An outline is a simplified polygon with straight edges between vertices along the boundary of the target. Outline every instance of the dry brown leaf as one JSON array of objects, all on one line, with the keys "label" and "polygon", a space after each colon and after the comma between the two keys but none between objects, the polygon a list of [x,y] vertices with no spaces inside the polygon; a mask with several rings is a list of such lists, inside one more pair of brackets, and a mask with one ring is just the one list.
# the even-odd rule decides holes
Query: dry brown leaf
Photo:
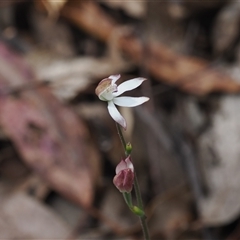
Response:
[{"label": "dry brown leaf", "polygon": [[[210,67],[208,62],[197,58],[182,56],[172,51],[165,46],[159,43],[155,45],[149,43],[146,49],[148,49],[147,60],[144,54],[143,43],[135,36],[129,32],[128,34],[123,32],[122,36],[119,36],[119,48],[128,54],[129,57],[137,63],[145,66],[150,72],[157,79],[170,85],[181,89],[187,92],[198,95],[202,95],[214,92],[224,92],[235,93],[240,91],[240,85],[229,76],[225,75]],[[111,36],[115,34],[116,30],[122,28],[122,25],[117,25],[111,17],[107,15],[99,8],[97,4],[89,1],[82,1],[81,4],[76,2],[74,6],[65,6],[62,10],[61,14],[66,18],[94,36],[106,42],[108,41]]]},{"label": "dry brown leaf", "polygon": [[216,54],[221,54],[228,50],[233,46],[237,39],[239,34],[239,30],[240,8],[240,4],[238,1],[234,1],[227,5],[223,8],[221,10],[218,14],[216,19],[214,23],[212,38],[213,42],[213,47]]},{"label": "dry brown leaf", "polygon": [[188,228],[190,222],[192,221],[193,217],[190,206],[191,206],[191,199],[188,192],[183,188],[181,193],[179,194],[177,188],[175,193],[174,191],[165,194],[160,195],[154,199],[149,207],[153,208],[153,214],[150,219],[149,223],[149,227],[152,233],[160,233],[164,236],[163,239],[176,239],[176,237],[180,233]]},{"label": "dry brown leaf", "polygon": [[49,208],[45,206],[41,203],[26,195],[22,193],[16,193],[1,199],[0,218],[0,238],[3,239],[67,239],[70,233],[70,229],[66,223],[62,220]]},{"label": "dry brown leaf", "polygon": [[240,177],[239,173],[240,169],[240,163],[239,158],[240,154],[239,143],[239,131],[240,125],[239,120],[240,114],[239,110],[240,98],[237,96],[225,96],[218,100],[219,108],[213,115],[212,118],[211,126],[203,133],[199,139],[199,147],[200,159],[209,192],[209,194],[203,198],[199,199],[202,221],[208,226],[219,226],[230,223],[239,217],[240,210],[240,204],[238,200],[240,197],[240,192],[239,185]]},{"label": "dry brown leaf", "polygon": [[127,12],[130,16],[138,18],[143,18],[146,13],[146,1],[142,0],[143,1],[119,1],[105,0],[101,0],[101,2],[102,2],[113,8],[122,9]]},{"label": "dry brown leaf", "polygon": [[126,29],[122,29],[110,37],[108,44],[107,52],[104,57],[98,58],[89,56],[73,57],[73,49],[71,46],[71,39],[69,30],[66,25],[58,22],[54,22],[50,19],[40,12],[36,12],[33,17],[33,22],[35,31],[35,35],[41,47],[36,47],[27,53],[25,57],[33,69],[39,81],[43,81],[47,80],[51,85],[53,93],[60,99],[68,100],[73,98],[78,94],[83,91],[94,81],[99,81],[107,76],[124,71],[131,70],[134,66],[131,62],[127,61],[122,55],[118,48],[118,39],[122,32],[126,32]]},{"label": "dry brown leaf", "polygon": [[[26,164],[48,182],[51,187],[66,197],[86,207],[90,207],[93,197],[93,181],[89,164],[91,161],[89,153],[89,149],[94,152],[94,148],[89,148],[90,143],[87,144],[89,134],[85,126],[69,107],[62,104],[54,97],[46,87],[25,89],[17,95],[2,94],[0,101],[0,122],[2,127],[8,136],[14,143]],[[0,45],[0,88],[2,92],[6,92],[8,88],[15,86],[20,87],[27,84],[31,86],[35,83],[34,78],[31,72],[25,65],[21,58],[14,55],[3,45]]]},{"label": "dry brown leaf", "polygon": [[113,73],[117,73],[127,69],[129,69],[133,66],[130,64],[122,63],[122,60],[114,59],[111,55],[103,58],[97,59],[90,57],[85,57],[69,59],[62,58],[60,57],[49,60],[49,56],[51,56],[51,52],[47,52],[35,50],[28,54],[27,59],[36,72],[37,78],[43,80],[47,79],[51,83],[51,87],[55,96],[56,96],[60,99],[69,100],[73,98],[78,94],[86,89],[93,81],[91,80],[100,80]]},{"label": "dry brown leaf", "polygon": [[66,4],[67,0],[41,0],[41,1],[43,5],[46,9],[49,15],[49,16],[54,17],[58,16],[59,14],[59,13],[65,4]]}]

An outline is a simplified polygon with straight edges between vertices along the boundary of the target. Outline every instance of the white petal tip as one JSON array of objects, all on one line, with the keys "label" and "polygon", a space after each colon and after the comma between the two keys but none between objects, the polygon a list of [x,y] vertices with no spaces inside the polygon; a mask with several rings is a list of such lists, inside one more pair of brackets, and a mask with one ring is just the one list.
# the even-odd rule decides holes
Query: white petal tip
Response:
[{"label": "white petal tip", "polygon": [[149,101],[151,99],[147,97],[143,97],[145,98],[145,102]]},{"label": "white petal tip", "polygon": [[123,117],[115,120],[125,131],[127,129],[127,125],[126,121]]},{"label": "white petal tip", "polygon": [[119,74],[115,74],[117,75],[112,75],[107,78],[111,79],[113,82],[114,83],[122,76]]},{"label": "white petal tip", "polygon": [[132,80],[141,81],[142,82],[147,80],[148,79],[141,77],[137,77],[139,78],[130,79]]},{"label": "white petal tip", "polygon": [[123,127],[123,128],[126,132],[127,128],[127,125],[125,119],[123,119],[125,120],[120,122],[119,120],[118,124]]},{"label": "white petal tip", "polygon": [[151,99],[148,97],[139,97],[139,104],[137,105],[140,105],[144,103],[145,103]]},{"label": "white petal tip", "polygon": [[108,104],[108,110],[110,115],[114,120],[116,122],[126,130],[127,124],[126,125],[126,120],[124,118],[120,113],[112,101],[109,101]]},{"label": "white petal tip", "polygon": [[146,81],[148,79],[141,77],[137,78],[142,81]]}]

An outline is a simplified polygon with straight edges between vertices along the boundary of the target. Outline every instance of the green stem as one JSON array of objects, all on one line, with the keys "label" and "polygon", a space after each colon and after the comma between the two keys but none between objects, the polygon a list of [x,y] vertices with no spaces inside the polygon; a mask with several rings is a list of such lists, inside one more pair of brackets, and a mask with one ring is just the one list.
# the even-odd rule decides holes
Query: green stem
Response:
[{"label": "green stem", "polygon": [[121,142],[124,149],[124,151],[127,158],[128,155],[126,151],[126,142],[122,133],[120,125],[117,123],[116,122],[117,131]]},{"label": "green stem", "polygon": [[123,195],[125,201],[130,209],[134,208],[133,207],[132,202],[132,198],[131,193],[124,192]]},{"label": "green stem", "polygon": [[145,240],[150,240],[149,232],[146,220],[146,216],[142,216],[144,217],[139,217],[141,222],[142,229],[144,237]]},{"label": "green stem", "polygon": [[[138,206],[143,212],[143,204],[141,195],[139,185],[137,178],[136,172],[134,172],[134,188],[136,196]],[[144,239],[146,240],[150,240],[148,227],[147,224],[146,219],[146,215],[139,217],[141,222],[142,230],[144,235]],[[120,138],[120,140],[124,149],[124,151],[127,158],[129,155],[126,150],[126,142],[122,133],[122,131],[120,125],[117,123],[116,122],[117,131]],[[125,196],[124,197],[125,199]],[[126,202],[126,199],[125,200]]]},{"label": "green stem", "polygon": [[137,176],[136,172],[135,174],[134,172],[134,188],[136,196],[137,202],[137,206],[138,204],[139,208],[143,210],[143,204],[141,195],[138,181]]}]

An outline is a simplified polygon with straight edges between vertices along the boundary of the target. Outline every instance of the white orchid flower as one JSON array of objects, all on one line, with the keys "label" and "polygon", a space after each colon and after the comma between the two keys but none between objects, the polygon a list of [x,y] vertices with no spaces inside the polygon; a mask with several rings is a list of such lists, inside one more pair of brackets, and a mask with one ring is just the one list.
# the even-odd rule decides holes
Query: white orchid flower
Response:
[{"label": "white orchid flower", "polygon": [[130,97],[126,96],[118,97],[118,96],[127,91],[133,90],[142,84],[142,82],[146,80],[145,78],[140,78],[142,77],[131,79],[122,83],[118,86],[117,87],[116,82],[120,77],[120,75],[112,75],[107,78],[103,79],[98,85],[95,91],[96,95],[98,96],[100,100],[109,102],[108,103],[108,110],[111,117],[119,124],[120,124],[125,130],[127,126],[126,121],[115,106],[116,105],[124,107],[134,107],[140,105],[149,100],[149,98],[147,97]]}]

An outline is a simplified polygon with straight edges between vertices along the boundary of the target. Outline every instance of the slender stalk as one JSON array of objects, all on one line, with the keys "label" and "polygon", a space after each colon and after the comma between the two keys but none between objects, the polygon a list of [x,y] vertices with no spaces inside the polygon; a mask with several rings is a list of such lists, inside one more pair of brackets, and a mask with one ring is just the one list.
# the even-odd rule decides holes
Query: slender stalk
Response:
[{"label": "slender stalk", "polygon": [[120,125],[117,123],[116,122],[117,131],[121,142],[124,149],[124,150],[126,157],[128,156],[126,152],[126,142],[122,133]]},{"label": "slender stalk", "polygon": [[130,193],[125,192],[124,194],[123,192],[123,196],[125,201],[131,210],[133,208],[132,201],[131,191]]},{"label": "slender stalk", "polygon": [[143,210],[143,204],[141,195],[138,181],[136,171],[134,174],[134,188],[136,196],[138,206]]},{"label": "slender stalk", "polygon": [[[144,211],[143,206],[142,198],[141,195],[139,185],[137,178],[136,171],[134,174],[134,188],[136,196],[137,202],[139,208]],[[145,215],[141,217],[139,216],[141,223],[143,233],[144,237],[145,240],[150,240],[148,227],[146,221],[146,217]],[[129,155],[126,150],[126,142],[122,133],[122,131],[120,125],[117,123],[116,122],[117,131],[120,138],[120,140],[123,146],[126,157]]]},{"label": "slender stalk", "polygon": [[146,216],[142,216],[144,217],[139,217],[141,222],[142,229],[144,237],[145,240],[150,240],[149,232],[146,220]]}]

